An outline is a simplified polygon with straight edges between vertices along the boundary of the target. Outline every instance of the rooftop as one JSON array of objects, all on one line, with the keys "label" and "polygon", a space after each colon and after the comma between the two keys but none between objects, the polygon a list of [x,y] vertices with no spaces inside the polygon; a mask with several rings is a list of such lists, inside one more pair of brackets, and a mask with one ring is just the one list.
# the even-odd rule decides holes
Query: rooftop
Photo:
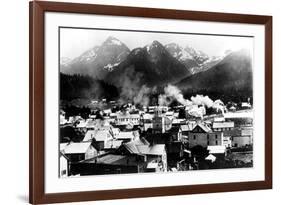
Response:
[{"label": "rooftop", "polygon": [[189,124],[185,124],[180,126],[182,131],[190,131],[194,128],[194,124],[188,123]]},{"label": "rooftop", "polygon": [[104,164],[119,165],[136,166],[140,164],[140,162],[137,162],[135,157],[133,156],[119,155],[111,154],[107,154],[100,157],[94,159],[86,160],[85,159],[84,163],[97,163]]},{"label": "rooftop", "polygon": [[193,131],[196,127],[200,127],[203,131],[207,133],[207,132],[211,132],[212,130],[211,129],[207,124],[203,123],[196,123],[198,124],[194,125],[193,129],[192,129]]},{"label": "rooftop", "polygon": [[116,136],[117,139],[133,139],[134,138],[134,134],[133,131],[129,131],[131,132],[121,132],[117,135]]},{"label": "rooftop", "polygon": [[81,142],[79,143],[71,143],[66,146],[65,145],[64,153],[67,154],[75,154],[86,153],[86,152],[91,145],[91,142]]},{"label": "rooftop", "polygon": [[132,154],[139,154],[156,155],[160,155],[164,154],[166,150],[165,149],[165,145],[163,144],[157,144],[152,146],[146,145],[140,145],[134,143],[134,142],[130,142],[125,144],[124,145],[128,151]]},{"label": "rooftop", "polygon": [[84,137],[83,141],[91,141],[94,137],[96,141],[106,141],[111,136],[109,131],[107,130],[88,130]]},{"label": "rooftop", "polygon": [[207,150],[209,150],[209,154],[221,154],[225,153],[226,149],[226,147],[224,146],[217,145],[215,146],[209,146],[208,145]]},{"label": "rooftop", "polygon": [[212,126],[214,128],[233,128],[234,126],[234,122],[214,122]]}]

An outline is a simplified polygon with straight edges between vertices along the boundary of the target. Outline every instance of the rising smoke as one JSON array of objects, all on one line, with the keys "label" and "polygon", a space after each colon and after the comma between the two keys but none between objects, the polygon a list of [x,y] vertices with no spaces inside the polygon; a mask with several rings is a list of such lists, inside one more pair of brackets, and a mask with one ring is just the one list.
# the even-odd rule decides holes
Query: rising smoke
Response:
[{"label": "rising smoke", "polygon": [[206,107],[216,109],[216,111],[221,111],[223,115],[224,113],[224,103],[220,100],[219,99],[214,101],[207,96],[200,95],[192,96],[190,100],[184,98],[183,94],[181,92],[177,87],[172,85],[169,85],[164,88],[164,94],[160,95],[158,101],[158,102],[160,106],[166,106],[170,104],[172,100],[175,100],[181,104],[185,106],[186,111],[191,115],[197,117],[203,118],[203,117],[206,113]]},{"label": "rising smoke", "polygon": [[121,93],[120,91],[120,96],[119,103],[124,104],[131,102],[136,105],[148,106],[150,101],[150,95],[156,91],[156,87],[149,87],[143,84],[142,80],[143,78],[143,74],[139,72],[136,72],[134,66],[129,66],[122,75],[118,79],[118,83]]}]

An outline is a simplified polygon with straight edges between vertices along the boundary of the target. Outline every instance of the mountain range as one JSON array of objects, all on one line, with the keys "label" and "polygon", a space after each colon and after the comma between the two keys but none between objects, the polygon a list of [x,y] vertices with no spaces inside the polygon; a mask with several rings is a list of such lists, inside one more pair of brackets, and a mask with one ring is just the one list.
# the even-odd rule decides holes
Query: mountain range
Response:
[{"label": "mountain range", "polygon": [[180,89],[186,92],[193,90],[202,90],[213,92],[223,92],[231,90],[240,90],[241,92],[248,91],[248,93],[252,93],[252,85],[253,81],[252,70],[252,65],[250,53],[246,50],[241,50],[239,51],[233,52],[228,55],[222,60],[211,68],[203,72],[197,73],[191,76],[189,76],[183,79],[176,84]]},{"label": "mountain range", "polygon": [[96,46],[86,51],[78,57],[67,63],[67,65],[64,64],[61,68],[61,72],[67,74],[78,74],[89,75],[93,77],[98,79],[102,79],[110,72],[121,62],[126,59],[126,58],[130,52],[129,48],[123,43],[117,39],[113,37],[108,37],[105,42],[103,42],[101,46]]},{"label": "mountain range", "polygon": [[163,86],[169,84],[173,84],[179,87],[182,91],[187,92],[191,90],[194,92],[203,90],[207,91],[220,90],[223,92],[227,89],[251,90],[252,86],[252,67],[250,54],[244,50],[233,52],[229,52],[224,56],[210,56],[189,46],[182,47],[174,43],[163,45],[159,42],[155,40],[151,44],[130,50],[124,43],[114,37],[110,36],[99,46],[95,46],[74,59],[60,58],[60,72],[66,74],[77,74],[90,76],[95,79],[114,86],[121,91],[125,87],[130,87],[139,88],[143,85],[148,87]]}]

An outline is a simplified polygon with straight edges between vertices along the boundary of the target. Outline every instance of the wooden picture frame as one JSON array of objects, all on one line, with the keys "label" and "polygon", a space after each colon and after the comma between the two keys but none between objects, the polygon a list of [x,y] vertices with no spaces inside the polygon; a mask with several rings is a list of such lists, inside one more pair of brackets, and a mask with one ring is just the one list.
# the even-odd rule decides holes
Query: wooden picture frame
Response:
[{"label": "wooden picture frame", "polygon": [[[29,90],[30,94],[29,115],[29,130],[30,134],[29,141],[29,201],[33,204],[82,201],[118,199],[126,198],[147,197],[205,193],[265,189],[272,189],[272,17],[268,16],[206,12],[145,8],[110,6],[85,4],[32,1],[29,6],[30,33],[29,37],[30,53]],[[45,113],[44,109],[46,96],[45,93],[44,75],[45,71],[44,64],[45,61],[44,56],[45,51],[44,38],[44,19],[45,12],[57,12],[119,16],[163,19],[190,20],[212,22],[239,23],[261,25],[265,26],[265,48],[264,52],[265,60],[264,68],[265,76],[265,142],[264,146],[265,154],[265,180],[261,181],[237,182],[227,183],[187,185],[141,188],[110,190],[90,191],[46,194],[44,186],[45,166],[44,160],[45,150],[44,144],[45,118]]]}]

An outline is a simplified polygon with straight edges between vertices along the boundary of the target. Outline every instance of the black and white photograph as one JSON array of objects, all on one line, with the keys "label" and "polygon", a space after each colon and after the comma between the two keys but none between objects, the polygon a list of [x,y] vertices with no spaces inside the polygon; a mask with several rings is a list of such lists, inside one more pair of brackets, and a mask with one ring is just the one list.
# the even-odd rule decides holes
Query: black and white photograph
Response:
[{"label": "black and white photograph", "polygon": [[253,60],[254,38],[250,36],[246,36],[200,33],[191,33],[93,28],[59,27],[59,34],[59,140],[59,177],[74,177],[94,175],[104,175],[184,172],[206,170],[216,173],[216,169],[250,169],[254,167],[253,153],[254,147],[253,125],[254,121],[253,112],[254,108],[253,95]]}]

